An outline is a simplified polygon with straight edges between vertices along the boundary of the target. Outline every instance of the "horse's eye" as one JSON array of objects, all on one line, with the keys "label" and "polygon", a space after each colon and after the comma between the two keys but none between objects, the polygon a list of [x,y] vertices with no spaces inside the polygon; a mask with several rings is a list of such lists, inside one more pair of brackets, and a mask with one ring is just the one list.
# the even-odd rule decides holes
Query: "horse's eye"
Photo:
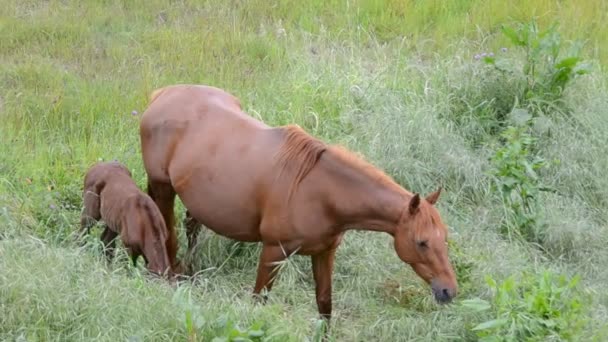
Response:
[{"label": "horse's eye", "polygon": [[425,240],[423,241],[418,241],[417,243],[418,247],[423,248],[429,247],[428,246],[427,241]]}]

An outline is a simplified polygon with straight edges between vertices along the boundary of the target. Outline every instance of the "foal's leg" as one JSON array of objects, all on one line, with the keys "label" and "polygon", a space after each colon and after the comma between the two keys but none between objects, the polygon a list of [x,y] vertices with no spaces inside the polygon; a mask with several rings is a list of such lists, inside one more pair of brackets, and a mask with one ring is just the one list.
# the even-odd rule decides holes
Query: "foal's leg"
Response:
[{"label": "foal's leg", "polygon": [[168,232],[168,237],[166,245],[169,259],[172,268],[176,268],[178,264],[176,257],[178,249],[177,237],[174,222],[175,221],[174,214],[174,205],[176,193],[171,184],[151,181],[149,179],[148,184],[148,194],[154,201],[158,207],[164,219]]},{"label": "foal's leg", "polygon": [[81,213],[80,223],[80,227],[77,239],[80,243],[81,246],[83,246],[85,241],[84,238],[85,235],[89,234],[91,228],[97,221],[101,219],[100,206],[100,199],[99,195],[91,191],[86,190],[83,195],[84,207]]},{"label": "foal's leg", "polygon": [[136,252],[131,251],[131,258],[133,265],[133,267],[137,267],[137,259],[139,258],[139,254],[135,253]]},{"label": "foal's leg", "polygon": [[[264,244],[260,256],[255,287],[253,292],[256,297],[258,297],[264,287],[269,292],[272,287],[277,274],[278,265],[272,265],[283,260],[287,257],[284,252],[281,246],[270,245]],[[264,303],[268,297],[264,295],[262,299]]]},{"label": "foal's leg", "polygon": [[106,225],[104,230],[101,235],[100,238],[104,246],[104,253],[109,264],[113,260],[116,242],[115,238],[119,235],[113,231]]}]

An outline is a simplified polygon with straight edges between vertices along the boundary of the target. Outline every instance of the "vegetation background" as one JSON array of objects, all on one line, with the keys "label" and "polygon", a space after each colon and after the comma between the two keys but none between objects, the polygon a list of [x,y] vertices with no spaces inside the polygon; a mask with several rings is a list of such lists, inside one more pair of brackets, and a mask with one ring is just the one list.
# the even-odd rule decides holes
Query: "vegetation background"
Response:
[{"label": "vegetation background", "polygon": [[[139,148],[138,121],[152,89],[175,83],[203,83],[223,88],[239,97],[248,113],[274,126],[295,122],[317,137],[357,150],[411,191],[426,193],[445,186],[439,207],[450,228],[450,255],[458,273],[462,293],[451,306],[436,306],[428,289],[394,253],[389,235],[351,231],[338,251],[334,279],[334,315],[331,337],[340,341],[439,341],[606,340],[608,331],[608,227],[608,87],[606,81],[608,1],[355,0],[95,1],[1,0],[0,19],[0,339],[8,341],[83,341],[251,340],[318,341],[322,327],[318,319],[309,259],[296,256],[285,262],[266,306],[255,305],[251,297],[259,249],[258,245],[236,243],[206,231],[191,259],[200,273],[175,289],[162,282],[146,280],[142,266],[131,267],[123,251],[112,266],[105,265],[96,231],[83,249],[73,242],[81,207],[80,191],[85,169],[96,161],[117,159],[129,166],[142,189],[146,181]],[[180,226],[181,246],[186,240]]]}]

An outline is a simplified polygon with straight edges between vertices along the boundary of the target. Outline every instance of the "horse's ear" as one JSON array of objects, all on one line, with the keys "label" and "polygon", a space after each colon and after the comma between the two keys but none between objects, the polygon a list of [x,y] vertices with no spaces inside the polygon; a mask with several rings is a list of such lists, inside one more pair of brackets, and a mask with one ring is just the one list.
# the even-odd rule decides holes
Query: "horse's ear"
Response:
[{"label": "horse's ear", "polygon": [[410,201],[409,206],[409,210],[410,214],[414,214],[418,211],[420,203],[420,198],[419,194],[415,194]]},{"label": "horse's ear", "polygon": [[436,204],[437,201],[442,190],[442,187],[438,187],[440,188],[436,191],[430,194],[426,197],[426,201],[433,205]]}]

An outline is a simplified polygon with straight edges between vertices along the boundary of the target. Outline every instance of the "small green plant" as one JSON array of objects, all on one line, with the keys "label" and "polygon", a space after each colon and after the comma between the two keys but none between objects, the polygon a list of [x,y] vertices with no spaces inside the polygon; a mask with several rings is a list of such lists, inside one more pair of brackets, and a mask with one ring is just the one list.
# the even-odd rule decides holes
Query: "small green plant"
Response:
[{"label": "small green plant", "polygon": [[490,276],[486,277],[486,281],[495,294],[490,302],[480,299],[464,300],[461,304],[466,310],[478,313],[487,312],[491,313],[488,319],[470,328],[482,342],[568,340],[577,340],[585,327],[587,320],[585,316],[588,297],[577,288],[580,277],[576,276],[569,280],[563,275],[556,275],[548,271],[544,271],[538,274],[525,274],[518,280],[511,276],[499,284]]},{"label": "small green plant", "polygon": [[475,265],[473,258],[468,254],[463,249],[460,244],[455,241],[455,239],[448,239],[448,244],[450,255],[450,260],[454,268],[459,284],[460,292],[465,294],[474,287],[471,282],[471,276],[474,269]]},{"label": "small green plant", "polygon": [[582,46],[579,42],[572,44],[568,52],[563,53],[564,48],[561,36],[557,30],[557,25],[553,24],[546,30],[540,32],[535,19],[527,23],[519,23],[515,28],[503,25],[502,32],[515,46],[524,50],[525,56],[521,69],[516,67],[516,62],[510,59],[504,53],[499,57],[492,54],[483,57],[483,61],[493,66],[505,75],[523,76],[525,80],[525,85],[519,98],[522,104],[541,110],[537,112],[546,112],[548,107],[556,108],[557,102],[561,102],[563,92],[571,81],[577,76],[589,73],[591,69],[589,63],[583,60],[580,54]]},{"label": "small green plant", "polygon": [[527,123],[529,119],[524,119],[523,124],[519,126],[509,126],[500,136],[505,140],[504,145],[497,149],[491,159],[492,168],[489,175],[494,179],[493,186],[501,194],[503,203],[507,211],[506,221],[503,226],[509,233],[514,226],[521,237],[529,241],[542,242],[542,224],[538,201],[539,192],[543,190],[537,172],[546,164],[545,160],[533,154],[534,145],[536,140],[529,132]]},{"label": "small green plant", "polygon": [[183,314],[184,324],[188,337],[188,341],[197,341],[197,334],[204,325],[205,323],[201,308],[193,303],[190,292],[190,288],[186,286],[180,286],[175,292],[173,298],[173,302],[178,305]]},{"label": "small green plant", "polygon": [[501,31],[516,48],[511,51],[504,46],[500,51],[479,53],[474,56],[474,60],[481,64],[468,69],[464,77],[468,82],[456,82],[451,92],[455,94],[452,99],[448,117],[461,127],[465,127],[465,137],[475,146],[481,145],[485,139],[494,137],[508,125],[508,115],[516,105],[527,110],[535,117],[542,117],[558,112],[567,113],[569,109],[563,99],[563,94],[565,90],[577,76],[591,72],[591,64],[581,57],[582,44],[578,42],[572,44],[567,50],[555,24],[540,32],[536,20],[527,23],[520,23],[514,28],[504,25]]},{"label": "small green plant", "polygon": [[259,342],[267,340],[265,331],[266,329],[265,323],[258,321],[253,322],[248,328],[243,329],[225,316],[221,316],[217,322],[217,327],[220,331],[210,342]]}]

